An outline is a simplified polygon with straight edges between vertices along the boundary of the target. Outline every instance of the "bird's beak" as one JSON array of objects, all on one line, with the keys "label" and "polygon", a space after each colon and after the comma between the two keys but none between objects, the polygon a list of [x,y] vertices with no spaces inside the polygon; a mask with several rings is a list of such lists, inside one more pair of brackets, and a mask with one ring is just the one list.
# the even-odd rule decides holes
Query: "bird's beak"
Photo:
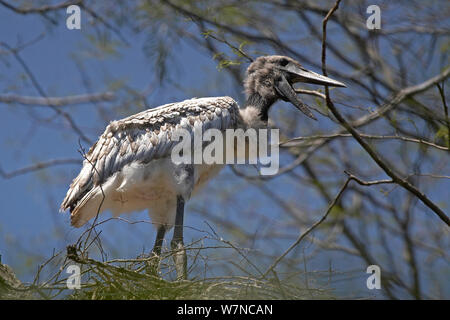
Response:
[{"label": "bird's beak", "polygon": [[346,87],[346,85],[340,82],[306,69],[290,62],[286,67],[280,68],[283,72],[281,77],[275,86],[280,95],[286,100],[290,102],[299,110],[312,119],[317,120],[310,110],[308,106],[301,101],[296,94],[294,89],[291,84],[292,83],[300,82],[307,83],[339,87]]},{"label": "bird's beak", "polygon": [[299,82],[330,86],[339,87],[346,87],[346,85],[340,82],[325,76],[319,74],[292,63],[290,63],[282,69],[290,75],[290,80],[294,83]]}]

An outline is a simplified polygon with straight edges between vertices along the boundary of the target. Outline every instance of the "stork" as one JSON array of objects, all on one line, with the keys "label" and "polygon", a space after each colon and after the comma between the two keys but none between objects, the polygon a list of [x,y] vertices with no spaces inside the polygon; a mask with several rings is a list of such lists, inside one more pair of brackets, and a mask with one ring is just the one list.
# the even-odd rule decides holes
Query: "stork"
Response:
[{"label": "stork", "polygon": [[176,142],[170,138],[181,128],[188,128],[192,131],[199,129],[215,128],[222,131],[239,128],[267,128],[269,108],[279,99],[289,102],[311,119],[316,119],[308,107],[296,95],[293,84],[299,82],[330,86],[345,87],[342,83],[303,68],[300,63],[289,57],[275,55],[259,57],[248,66],[244,83],[246,96],[245,108],[239,108],[238,104],[230,97],[195,98],[150,109],[120,120],[111,122],[95,144],[90,149],[86,155],[80,173],[73,181],[61,206],[61,212],[70,209],[72,226],[81,227],[101,212],[109,209],[115,216],[128,212],[147,210],[152,222],[158,230],[152,253],[159,257],[166,232],[174,227],[173,237],[171,242],[178,279],[186,279],[186,269],[187,259],[183,241],[183,224],[185,203],[210,179],[217,174],[224,165],[218,164],[176,164],[171,160],[170,153]]}]

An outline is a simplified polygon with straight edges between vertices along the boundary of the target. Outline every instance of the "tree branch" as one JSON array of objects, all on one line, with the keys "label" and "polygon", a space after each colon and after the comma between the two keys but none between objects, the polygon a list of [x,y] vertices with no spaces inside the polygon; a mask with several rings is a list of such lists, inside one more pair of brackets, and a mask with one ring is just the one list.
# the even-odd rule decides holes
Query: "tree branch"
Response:
[{"label": "tree branch", "polygon": [[[382,140],[398,140],[420,144],[428,146],[441,150],[449,151],[449,148],[421,139],[417,139],[413,138],[396,135],[373,135],[360,133],[360,136],[367,139]],[[343,137],[347,138],[353,136],[351,134],[339,133],[333,133],[335,134],[309,136],[292,138],[279,144],[279,146],[285,148],[303,146],[305,140],[330,139],[338,138]]]},{"label": "tree branch", "polygon": [[66,8],[71,5],[77,5],[81,4],[84,0],[71,0],[63,2],[58,4],[52,5],[44,5],[40,7],[16,7],[3,0],[0,0],[0,4],[9,9],[19,14],[24,14],[22,15],[31,14],[42,14],[47,12],[61,9]]},{"label": "tree branch", "polygon": [[50,167],[59,165],[74,164],[82,164],[82,161],[79,159],[54,159],[56,160],[51,160],[43,162],[39,162],[39,163],[9,172],[5,172],[0,166],[0,176],[4,178],[5,179],[10,179],[14,177],[32,172],[44,169]]},{"label": "tree branch", "polygon": [[79,104],[87,103],[91,103],[103,101],[111,101],[115,99],[115,96],[113,92],[106,92],[102,93],[98,93],[77,95],[61,97],[42,97],[24,96],[13,94],[0,95],[0,103],[17,103],[25,105],[54,106],[54,107],[61,106]]},{"label": "tree branch", "polygon": [[282,259],[300,243],[303,239],[323,222],[328,216],[332,209],[340,198],[347,187],[349,183],[353,178],[349,177],[342,186],[336,196],[330,204],[327,209],[324,215],[316,222],[297,238],[297,240],[280,256],[279,256],[265,272],[262,277],[265,278],[270,272],[274,270],[274,269]]},{"label": "tree branch", "polygon": [[[43,98],[47,99],[48,97],[44,90],[39,83],[31,70],[26,63],[22,58],[19,53],[19,51],[15,48],[10,47],[7,43],[0,42],[0,44],[11,52],[17,61],[21,66],[30,79],[33,85],[36,90]],[[77,125],[72,117],[68,113],[61,110],[51,105],[47,106],[52,109],[58,115],[63,117],[68,122],[70,126],[80,137],[84,141],[90,144],[94,143],[83,133],[83,132]]]},{"label": "tree branch", "polygon": [[[358,132],[347,121],[336,108],[331,100],[328,86],[325,86],[326,103],[332,113],[339,122],[355,139],[366,151],[370,156],[387,175],[392,178],[392,180],[413,194],[418,198],[440,218],[444,222],[450,227],[450,218],[433,202],[423,193],[405,179],[402,178],[392,170],[370,146],[366,143]],[[337,0],[334,6],[323,20],[322,55],[322,70],[324,75],[327,76],[326,65],[326,26],[329,18],[338,8],[340,0]],[[416,92],[421,90],[423,91],[426,86],[422,85],[421,87],[415,89]],[[448,75],[450,69],[449,67],[446,71]]]}]

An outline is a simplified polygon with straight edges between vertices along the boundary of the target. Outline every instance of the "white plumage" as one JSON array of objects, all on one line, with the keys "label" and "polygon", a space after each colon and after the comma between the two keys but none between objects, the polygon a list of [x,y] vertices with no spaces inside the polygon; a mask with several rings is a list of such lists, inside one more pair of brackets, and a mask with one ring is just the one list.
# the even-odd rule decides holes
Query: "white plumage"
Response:
[{"label": "white plumage", "polygon": [[[176,196],[181,186],[177,185],[172,173],[174,168],[169,154],[176,142],[172,141],[171,137],[177,129],[202,130],[213,128],[223,130],[236,127],[240,116],[237,103],[231,97],[213,97],[209,98],[192,99],[165,105],[139,113],[121,120],[111,122],[103,133],[86,155],[81,172],[73,181],[61,206],[61,211],[71,208],[71,224],[76,227],[81,227],[98,213],[110,209],[115,216],[123,213],[147,209],[154,224],[163,224],[169,227],[173,226],[176,208]],[[195,176],[194,193],[210,178],[220,171],[223,165],[196,165]]]}]

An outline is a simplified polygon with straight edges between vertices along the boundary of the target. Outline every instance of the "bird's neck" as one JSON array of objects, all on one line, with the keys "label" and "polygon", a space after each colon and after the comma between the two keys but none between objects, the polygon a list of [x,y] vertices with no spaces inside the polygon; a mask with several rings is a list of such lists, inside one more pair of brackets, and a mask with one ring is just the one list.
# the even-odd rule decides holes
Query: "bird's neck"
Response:
[{"label": "bird's neck", "polygon": [[244,121],[250,127],[260,126],[262,125],[267,126],[268,118],[268,113],[270,108],[275,101],[262,97],[259,93],[254,93],[249,95],[247,99],[244,107],[241,111],[241,115]]}]

